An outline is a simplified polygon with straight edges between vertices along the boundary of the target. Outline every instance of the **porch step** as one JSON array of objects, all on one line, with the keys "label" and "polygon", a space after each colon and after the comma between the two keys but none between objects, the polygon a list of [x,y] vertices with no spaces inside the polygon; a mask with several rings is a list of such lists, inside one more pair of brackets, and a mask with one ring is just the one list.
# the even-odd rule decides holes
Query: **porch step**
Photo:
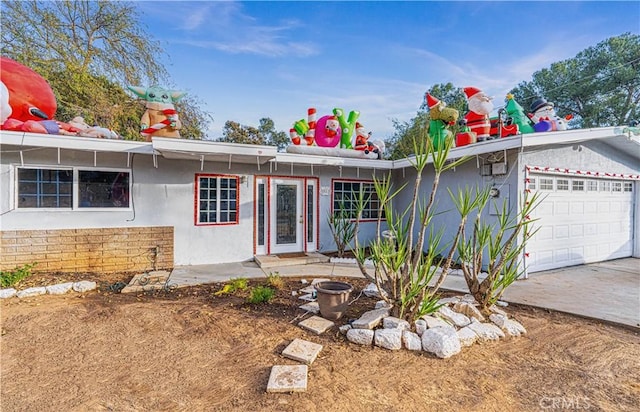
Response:
[{"label": "porch step", "polygon": [[259,267],[263,269],[286,266],[303,265],[317,263],[327,263],[331,260],[329,257],[316,252],[310,252],[302,254],[290,254],[288,257],[287,254],[275,255],[256,255],[255,260]]}]

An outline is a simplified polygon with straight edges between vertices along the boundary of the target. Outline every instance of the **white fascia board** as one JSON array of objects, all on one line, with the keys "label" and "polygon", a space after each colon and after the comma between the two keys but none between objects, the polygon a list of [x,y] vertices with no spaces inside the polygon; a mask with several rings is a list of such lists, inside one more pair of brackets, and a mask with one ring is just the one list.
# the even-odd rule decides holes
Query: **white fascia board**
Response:
[{"label": "white fascia board", "polygon": [[41,134],[10,131],[0,131],[0,145],[8,145],[22,147],[33,147],[56,148],[74,150],[102,152],[113,152],[132,153],[153,154],[153,148],[150,143],[144,142],[84,137]]},{"label": "white fascia board", "polygon": [[563,145],[596,139],[600,139],[613,137],[622,133],[620,127],[601,127],[603,128],[581,129],[575,129],[562,131],[526,134],[522,136],[523,145],[524,147],[554,145]]},{"label": "white fascia board", "polygon": [[389,160],[367,159],[358,159],[342,157],[324,156],[287,153],[277,153],[276,158],[270,161],[285,164],[299,164],[323,166],[340,166],[353,168],[372,169],[384,169],[386,170],[393,169],[394,162]]},{"label": "white fascia board", "polygon": [[264,163],[276,157],[277,149],[275,146],[254,145],[196,140],[190,140],[171,138],[162,138],[152,137],[153,149],[169,158],[197,159],[203,156],[205,161],[209,157],[216,160],[219,158],[230,157],[231,159],[254,162]]}]

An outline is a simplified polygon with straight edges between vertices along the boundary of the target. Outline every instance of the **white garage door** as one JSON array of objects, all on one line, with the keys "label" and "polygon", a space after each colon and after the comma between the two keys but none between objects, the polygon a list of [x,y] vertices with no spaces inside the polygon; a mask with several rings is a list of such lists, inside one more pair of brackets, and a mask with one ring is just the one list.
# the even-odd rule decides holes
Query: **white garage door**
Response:
[{"label": "white garage door", "polygon": [[534,212],[533,217],[539,219],[535,224],[539,229],[527,246],[528,258],[528,271],[533,272],[568,266],[602,261],[631,256],[633,247],[633,191],[634,185],[632,181],[599,179],[534,174],[529,177],[529,189],[542,193],[546,197]]}]

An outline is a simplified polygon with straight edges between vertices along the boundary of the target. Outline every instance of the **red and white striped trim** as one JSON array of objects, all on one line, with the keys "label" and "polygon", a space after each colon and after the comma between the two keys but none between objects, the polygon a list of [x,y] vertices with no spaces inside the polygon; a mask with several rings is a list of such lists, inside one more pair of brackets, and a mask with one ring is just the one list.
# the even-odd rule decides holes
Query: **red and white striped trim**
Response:
[{"label": "red and white striped trim", "polygon": [[565,168],[532,166],[525,166],[528,173],[534,173],[561,174],[576,175],[574,176],[603,178],[631,180],[640,180],[640,174],[632,174],[614,173],[593,171],[577,170]]}]

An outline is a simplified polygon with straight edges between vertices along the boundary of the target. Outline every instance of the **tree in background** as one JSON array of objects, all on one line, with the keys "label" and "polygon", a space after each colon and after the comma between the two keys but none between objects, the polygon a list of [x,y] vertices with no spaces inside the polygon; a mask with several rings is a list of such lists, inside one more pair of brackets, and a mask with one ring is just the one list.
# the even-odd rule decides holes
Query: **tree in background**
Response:
[{"label": "tree in background", "polygon": [[[57,119],[67,121],[76,116],[83,116],[88,123],[111,128],[127,138],[139,139],[139,120],[145,108],[133,99],[125,90],[126,85],[155,84],[168,81],[168,73],[158,59],[165,53],[158,43],[144,29],[139,22],[143,20],[133,4],[124,2],[98,1],[67,1],[43,2],[31,0],[18,2],[2,2],[1,53],[33,69],[49,81],[58,101]],[[208,127],[211,117],[196,106],[196,98],[181,102],[184,138],[201,138]]]},{"label": "tree in background", "polygon": [[580,52],[573,58],[554,63],[550,67],[534,72],[532,80],[519,83],[511,92],[517,101],[527,109],[537,97],[542,97],[555,104],[556,111],[561,115],[573,113],[574,117],[569,123],[570,127],[579,128],[625,125],[631,121],[640,119],[640,35],[626,33],[605,40]]},{"label": "tree in background", "polygon": [[282,151],[290,141],[286,133],[282,131],[276,131],[273,120],[269,118],[260,119],[258,128],[242,125],[233,121],[226,121],[223,131],[223,136],[218,140],[223,142],[249,144],[277,146],[278,150]]},{"label": "tree in background", "polygon": [[[393,135],[385,141],[385,145],[390,148],[388,157],[392,160],[404,158],[414,153],[415,144],[422,140],[430,120],[426,101],[423,101],[415,117],[405,123],[394,119],[392,120],[395,131]],[[450,107],[457,109],[461,113],[467,112],[467,103],[462,88],[455,87],[451,82],[444,84],[437,84],[431,87],[427,92],[444,102]],[[454,135],[457,131],[457,125],[451,128]]]}]

